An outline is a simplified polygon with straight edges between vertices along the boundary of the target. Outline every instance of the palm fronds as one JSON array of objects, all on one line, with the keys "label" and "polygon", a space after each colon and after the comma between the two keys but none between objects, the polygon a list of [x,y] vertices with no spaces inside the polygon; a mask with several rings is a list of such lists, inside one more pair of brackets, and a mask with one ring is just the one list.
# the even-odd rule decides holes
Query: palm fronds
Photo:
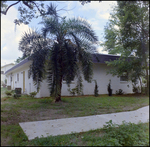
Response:
[{"label": "palm fronds", "polygon": [[50,90],[50,94],[57,98],[60,97],[61,93],[62,79],[65,79],[68,86],[75,77],[79,78],[78,79],[78,88],[80,89],[82,86],[81,82],[82,78],[81,71],[86,81],[91,82],[92,76],[92,61],[91,54],[95,50],[94,45],[98,39],[90,24],[86,20],[79,18],[68,19],[64,18],[58,19],[59,18],[56,11],[56,7],[50,5],[47,11],[51,16],[43,17],[42,25],[43,23],[43,28],[41,29],[42,35],[36,31],[31,31],[28,33],[24,33],[19,45],[19,49],[26,55],[29,55],[31,60],[33,61],[30,67],[33,79],[37,85],[37,88],[39,88],[42,81],[47,76],[48,85]]}]

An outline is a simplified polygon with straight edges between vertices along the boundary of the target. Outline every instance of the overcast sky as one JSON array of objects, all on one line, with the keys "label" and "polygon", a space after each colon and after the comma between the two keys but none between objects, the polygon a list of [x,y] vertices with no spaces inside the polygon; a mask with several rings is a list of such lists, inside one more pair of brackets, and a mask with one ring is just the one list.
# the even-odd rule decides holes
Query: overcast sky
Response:
[{"label": "overcast sky", "polygon": [[[59,9],[63,8],[68,10],[70,11],[59,11],[59,15],[64,16],[66,16],[70,18],[73,17],[80,17],[86,19],[91,25],[95,31],[97,36],[99,37],[99,41],[101,42],[103,41],[104,27],[108,21],[109,15],[110,17],[110,12],[112,12],[112,6],[117,5],[117,1],[101,1],[103,2],[95,1],[90,1],[92,2],[84,5],[84,6],[78,1],[56,1],[52,2],[53,1],[44,2],[44,3],[48,4],[51,3],[51,2],[59,6],[56,8]],[[28,25],[21,25],[16,27],[16,30],[15,28],[14,19],[18,17],[17,4],[15,7],[11,7],[8,12],[6,16],[4,15],[1,16],[1,66],[6,65],[4,64],[14,63],[14,62],[18,57],[22,57],[22,52],[18,50],[18,45],[22,35],[24,32],[29,30],[29,28],[33,29],[34,28],[38,28],[40,29],[42,25],[37,24],[42,20],[40,18],[32,20],[32,22]],[[107,52],[106,51],[102,51],[102,47],[101,46],[97,47],[98,53],[102,53],[107,54]]]}]

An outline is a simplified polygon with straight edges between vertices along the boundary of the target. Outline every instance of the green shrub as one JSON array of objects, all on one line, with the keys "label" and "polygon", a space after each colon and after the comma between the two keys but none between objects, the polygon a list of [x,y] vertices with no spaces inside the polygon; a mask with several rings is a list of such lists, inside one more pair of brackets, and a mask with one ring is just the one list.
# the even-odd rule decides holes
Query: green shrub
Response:
[{"label": "green shrub", "polygon": [[15,90],[11,90],[11,93],[14,94],[15,92]]},{"label": "green shrub", "polygon": [[109,80],[109,84],[107,85],[108,95],[111,96],[112,96],[112,92],[111,85],[111,80]]},{"label": "green shrub", "polygon": [[7,90],[6,92],[5,90],[5,94],[8,96],[11,96],[12,94],[12,92]]},{"label": "green shrub", "polygon": [[95,81],[95,85],[94,94],[96,98],[99,94],[98,93],[98,87],[97,82],[98,81],[94,80]]},{"label": "green shrub", "polygon": [[68,91],[69,91],[71,95],[75,96],[75,95],[77,92],[77,87],[76,87],[72,89],[69,88]]},{"label": "green shrub", "polygon": [[116,95],[123,95],[124,93],[122,89],[118,89],[120,90],[116,91]]},{"label": "green shrub", "polygon": [[31,92],[30,95],[33,99],[37,93],[38,92],[33,91],[35,92]]},{"label": "green shrub", "polygon": [[16,100],[17,99],[20,97],[15,93],[14,92],[13,96]]},{"label": "green shrub", "polygon": [[140,93],[140,89],[139,86],[135,86],[133,83],[133,87],[132,91],[135,93]]},{"label": "green shrub", "polygon": [[[145,146],[149,145],[149,138],[146,133],[145,133],[143,129],[147,129],[143,127],[142,123],[136,124],[132,123],[128,123],[124,121],[123,121],[121,125],[113,124],[111,119],[110,121],[106,123],[108,125],[104,125],[104,129],[106,133],[103,137],[102,139],[104,142],[103,146],[104,145],[123,146]],[[105,143],[106,141],[106,145]],[[100,145],[102,145],[101,143]]]}]

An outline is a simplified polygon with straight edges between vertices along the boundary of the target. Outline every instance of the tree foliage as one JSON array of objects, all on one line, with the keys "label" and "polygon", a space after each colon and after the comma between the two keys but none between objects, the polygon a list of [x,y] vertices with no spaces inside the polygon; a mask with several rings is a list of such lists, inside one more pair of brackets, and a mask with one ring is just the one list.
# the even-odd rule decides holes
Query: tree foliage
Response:
[{"label": "tree foliage", "polygon": [[[29,24],[33,18],[44,17],[46,17],[48,15],[55,15],[53,16],[57,17],[57,11],[54,11],[56,10],[53,10],[57,7],[56,5],[54,9],[54,7],[52,4],[48,5],[45,6],[44,1],[20,1],[20,0],[16,2],[12,1],[12,4],[8,5],[7,1],[1,1],[1,14],[6,15],[7,15],[7,13],[11,7],[15,5],[20,4],[18,7],[18,11],[20,15],[19,18],[20,19],[15,19],[14,22],[16,25],[19,25],[23,23],[25,24]],[[63,10],[65,9],[62,9],[58,10],[58,11],[62,10]]]},{"label": "tree foliage", "polygon": [[[79,3],[80,1],[82,5],[86,4],[91,2],[92,1],[88,1],[80,0]],[[98,1],[101,2],[101,1],[102,0]]]},{"label": "tree foliage", "polygon": [[138,78],[140,80],[141,84],[141,90],[142,88],[142,84],[141,77],[145,78],[147,82],[147,89],[149,86],[149,78],[148,74],[149,62],[149,1],[117,1],[117,5],[114,9],[112,15],[111,13],[111,18],[108,23],[105,27],[105,33],[104,37],[105,41],[102,45],[104,46],[104,50],[106,50],[111,54],[121,54],[121,58],[117,61],[107,62],[107,64],[114,67],[110,71],[111,74],[121,76],[125,70],[129,73],[129,80],[131,80],[136,84]]},{"label": "tree foliage", "polygon": [[[81,70],[85,80],[91,83],[92,75],[92,61],[91,54],[89,54],[95,50],[95,48],[93,45],[98,39],[90,24],[86,20],[79,18],[66,19],[66,17],[62,18],[52,15],[45,17],[41,23],[43,27],[40,34],[38,31],[30,31],[29,33],[25,33],[22,37],[20,43],[19,48],[27,57],[29,54],[29,59],[33,61],[30,67],[30,70],[34,81],[38,89],[40,88],[40,84],[43,79],[47,78],[49,84],[50,94],[56,98],[56,102],[61,100],[61,94],[62,80],[65,79],[68,86],[75,77],[79,79],[81,75],[80,69]],[[53,7],[54,13],[57,12],[55,7]]]}]

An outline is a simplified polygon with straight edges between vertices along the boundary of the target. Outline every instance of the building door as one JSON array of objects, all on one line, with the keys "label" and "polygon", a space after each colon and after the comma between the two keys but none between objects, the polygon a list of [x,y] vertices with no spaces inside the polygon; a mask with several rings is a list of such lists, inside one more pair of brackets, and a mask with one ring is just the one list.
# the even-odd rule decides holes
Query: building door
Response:
[{"label": "building door", "polygon": [[25,91],[25,71],[23,71],[23,94]]}]

